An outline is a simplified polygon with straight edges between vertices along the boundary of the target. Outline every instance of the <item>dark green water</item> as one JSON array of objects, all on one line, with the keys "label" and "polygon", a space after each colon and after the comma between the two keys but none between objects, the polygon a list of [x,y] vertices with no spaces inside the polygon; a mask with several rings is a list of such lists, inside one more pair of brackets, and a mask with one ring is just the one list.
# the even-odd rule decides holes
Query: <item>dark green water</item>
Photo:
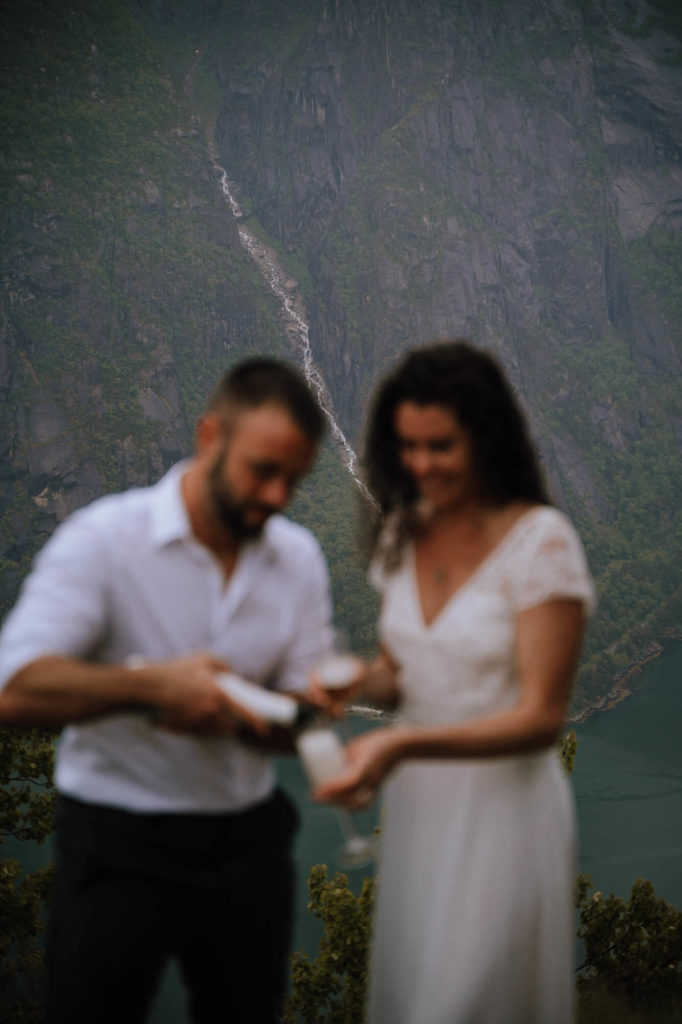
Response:
[{"label": "dark green water", "polygon": [[652,881],[657,895],[679,908],[682,904],[682,644],[676,643],[634,679],[635,693],[611,710],[595,715],[576,728],[579,744],[573,778],[579,815],[581,871],[591,874],[596,889],[626,897],[637,876]]},{"label": "dark green water", "polygon": [[[579,744],[573,780],[577,801],[580,836],[580,871],[591,874],[596,889],[626,897],[637,876],[651,880],[658,896],[682,908],[682,665],[682,644],[674,644],[635,678],[636,692],[613,709],[593,716],[585,723],[576,727]],[[280,779],[299,806],[303,818],[297,846],[299,888],[294,946],[314,955],[322,927],[306,913],[306,879],[313,864],[325,863],[335,871],[334,853],[342,837],[332,810],[311,804],[305,797],[306,787],[299,764],[293,758],[280,761]],[[155,1005],[150,1024],[185,1024],[184,994],[176,973],[170,968]],[[30,871],[50,855],[44,848],[23,853],[6,845],[2,855],[21,856]],[[377,812],[357,816],[360,830],[371,830]],[[348,872],[350,883],[357,892],[366,871],[359,869]]]}]

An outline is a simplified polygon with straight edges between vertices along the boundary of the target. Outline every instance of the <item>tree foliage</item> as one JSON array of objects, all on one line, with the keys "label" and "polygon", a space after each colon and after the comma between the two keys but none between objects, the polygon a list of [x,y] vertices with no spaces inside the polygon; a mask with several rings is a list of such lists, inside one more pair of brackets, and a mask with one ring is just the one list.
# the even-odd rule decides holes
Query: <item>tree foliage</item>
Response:
[{"label": "tree foliage", "polygon": [[313,961],[303,950],[293,954],[291,972],[292,990],[287,1002],[282,1024],[294,1024],[299,1019],[305,1024],[359,1024],[363,1018],[371,916],[374,899],[374,881],[368,877],[364,880],[360,894],[356,896],[349,887],[347,876],[338,872],[328,880],[326,864],[312,867],[308,882],[309,897],[308,911],[324,922],[325,929],[317,956]]},{"label": "tree foliage", "polygon": [[0,843],[11,836],[19,840],[32,840],[41,844],[51,832],[55,798],[51,783],[54,764],[54,738],[51,734],[33,730],[25,732],[7,729],[2,731],[2,741],[0,745]]},{"label": "tree foliage", "polygon": [[[53,873],[51,864],[26,876],[16,858],[0,858],[0,1024],[39,1024],[43,1015],[36,995],[41,989],[43,958],[40,938],[43,927],[42,912],[50,899]],[[54,740],[52,735],[36,731],[3,730],[0,745],[0,844],[10,839],[43,843],[51,833],[56,794],[52,787]]]},{"label": "tree foliage", "polygon": [[580,875],[577,882],[576,905],[580,912],[578,935],[584,946],[585,957],[578,969],[580,973],[578,984],[583,1004],[589,1006],[590,997],[604,989],[629,1009],[657,1015],[650,1018],[661,1022],[666,1015],[682,1005],[682,913],[663,900],[656,898],[652,884],[641,879],[634,881],[628,901],[611,894],[607,897],[598,891],[590,893],[593,887],[590,876]]},{"label": "tree foliage", "polygon": [[39,943],[39,937],[43,927],[41,909],[49,902],[52,886],[52,867],[46,867],[24,877],[21,866],[17,860],[9,858],[0,860],[0,917],[2,924],[0,935],[0,1024],[40,1024],[43,1018],[40,1004],[36,997],[41,988],[43,968],[43,953]]},{"label": "tree foliage", "polygon": [[578,742],[575,730],[572,729],[564,735],[560,747],[560,759],[563,767],[567,775],[571,774],[573,770],[578,746]]}]

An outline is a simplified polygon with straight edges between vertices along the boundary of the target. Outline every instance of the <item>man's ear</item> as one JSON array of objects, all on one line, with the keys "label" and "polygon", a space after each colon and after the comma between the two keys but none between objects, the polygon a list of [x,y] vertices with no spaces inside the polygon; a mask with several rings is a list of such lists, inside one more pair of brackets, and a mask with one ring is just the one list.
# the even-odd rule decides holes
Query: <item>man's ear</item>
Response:
[{"label": "man's ear", "polygon": [[208,412],[201,415],[197,423],[195,431],[195,446],[197,454],[201,454],[215,445],[217,439],[222,437],[224,430],[224,426],[219,416],[213,412]]}]

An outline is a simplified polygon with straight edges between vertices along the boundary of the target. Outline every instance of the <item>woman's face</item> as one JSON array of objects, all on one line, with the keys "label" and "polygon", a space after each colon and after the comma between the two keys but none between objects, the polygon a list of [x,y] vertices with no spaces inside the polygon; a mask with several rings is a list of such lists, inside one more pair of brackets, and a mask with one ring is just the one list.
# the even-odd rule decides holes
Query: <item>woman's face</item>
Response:
[{"label": "woman's face", "polygon": [[449,410],[437,404],[422,405],[406,400],[397,406],[394,419],[399,455],[403,465],[414,481],[419,495],[427,500],[435,511],[457,506],[476,498],[477,486],[473,449],[468,433]]}]

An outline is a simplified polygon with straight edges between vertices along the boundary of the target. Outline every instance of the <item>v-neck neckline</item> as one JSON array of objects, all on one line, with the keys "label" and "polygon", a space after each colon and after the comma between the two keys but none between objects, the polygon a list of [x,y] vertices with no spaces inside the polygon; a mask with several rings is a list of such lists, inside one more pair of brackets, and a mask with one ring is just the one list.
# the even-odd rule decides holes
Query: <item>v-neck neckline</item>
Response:
[{"label": "v-neck neckline", "polygon": [[428,623],[425,616],[417,577],[416,554],[414,541],[410,542],[408,552],[408,575],[420,625],[424,630],[429,631],[435,627],[448,609],[454,604],[461,594],[469,588],[497,558],[506,548],[523,524],[535,513],[544,506],[535,505],[521,513],[492,548],[475,567],[471,573],[462,581],[448,597],[432,619]]}]

